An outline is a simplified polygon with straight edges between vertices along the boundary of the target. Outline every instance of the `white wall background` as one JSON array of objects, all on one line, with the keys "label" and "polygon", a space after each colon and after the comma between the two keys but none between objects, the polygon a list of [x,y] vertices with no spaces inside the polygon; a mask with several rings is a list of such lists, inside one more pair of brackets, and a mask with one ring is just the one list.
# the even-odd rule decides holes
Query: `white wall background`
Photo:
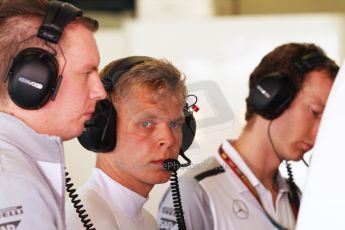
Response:
[{"label": "white wall background", "polygon": [[[339,65],[345,56],[345,46],[344,17],[337,15],[317,14],[303,15],[267,16],[247,17],[195,18],[175,20],[169,19],[161,19],[129,20],[121,30],[100,30],[96,35],[102,59],[101,67],[115,59],[131,55],[143,55],[168,59],[185,73],[190,90],[200,96],[200,111],[196,115],[198,124],[204,124],[197,132],[195,143],[187,154],[192,160],[193,164],[198,163],[215,152],[219,144],[225,139],[235,138],[239,133],[244,123],[245,98],[248,93],[247,85],[249,74],[259,62],[264,55],[280,44],[288,42],[312,42],[320,45]],[[66,164],[75,183],[78,188],[88,177],[95,163],[95,154],[83,149],[75,139],[65,143]],[[156,215],[158,203],[168,183],[155,186],[150,194],[150,198],[145,206],[148,211]],[[305,178],[307,170],[301,163],[293,164],[294,173],[296,182],[303,188]],[[225,99],[224,108],[217,106],[216,100]],[[212,118],[213,125],[209,123],[205,125],[205,118]],[[228,108],[229,116],[224,118],[223,112]],[[209,88],[209,81],[213,82],[215,88]],[[211,89],[218,89],[218,94]],[[285,169],[281,170],[285,173]]]}]

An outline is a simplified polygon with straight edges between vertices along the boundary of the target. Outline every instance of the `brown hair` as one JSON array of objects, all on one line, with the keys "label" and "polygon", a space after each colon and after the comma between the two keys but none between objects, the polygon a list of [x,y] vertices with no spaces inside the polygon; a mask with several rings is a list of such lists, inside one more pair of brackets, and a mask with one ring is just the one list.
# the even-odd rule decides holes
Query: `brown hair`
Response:
[{"label": "brown hair", "polygon": [[[48,0],[5,0],[1,2],[0,9],[0,30],[3,36],[0,37],[0,99],[3,103],[7,94],[3,93],[6,91],[6,85],[3,80],[8,69],[11,60],[20,50],[30,47],[38,47],[52,51],[52,48],[58,50],[55,44],[49,44],[49,46],[45,45],[44,41],[35,36],[48,8]],[[93,32],[98,29],[98,23],[96,20],[84,16],[75,18],[68,26],[77,24],[85,26],[88,29]],[[60,41],[63,41],[65,36],[63,34]],[[31,37],[33,39],[27,39]]]},{"label": "brown hair", "polygon": [[[250,75],[249,86],[250,90],[254,86],[255,82],[262,78],[264,76],[273,73],[279,73],[287,76],[291,79],[295,86],[297,90],[300,90],[306,74],[312,71],[319,70],[323,70],[327,71],[331,79],[334,80],[339,69],[338,65],[334,61],[327,57],[324,51],[318,46],[314,44],[310,43],[288,43],[277,47],[272,51],[262,58],[261,62],[259,64]],[[296,63],[303,59],[303,58],[312,55],[316,55],[320,57],[325,57],[321,61],[314,64],[306,71],[301,71],[301,69],[297,68]],[[249,101],[249,95],[246,99],[246,109],[245,119],[248,121],[253,117],[254,113],[253,109]]]},{"label": "brown hair", "polygon": [[[185,84],[185,78],[183,74],[167,60],[159,59],[147,60],[135,65],[121,74],[120,78],[117,80],[116,85],[111,91],[111,96],[113,101],[124,101],[132,89],[139,89],[147,92],[151,100],[156,101],[161,95],[163,91],[167,90],[177,96],[178,100],[184,105],[187,93],[187,90]],[[100,74],[101,78],[110,77],[109,74],[114,74],[117,68],[123,59],[110,62],[106,67],[104,67]]]}]

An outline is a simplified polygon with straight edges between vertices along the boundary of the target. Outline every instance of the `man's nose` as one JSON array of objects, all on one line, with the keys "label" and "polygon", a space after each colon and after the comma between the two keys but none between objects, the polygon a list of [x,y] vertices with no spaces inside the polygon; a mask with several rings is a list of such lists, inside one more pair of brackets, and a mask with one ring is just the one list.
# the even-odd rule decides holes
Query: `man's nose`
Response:
[{"label": "man's nose", "polygon": [[90,95],[91,93],[91,98],[98,100],[101,100],[106,98],[107,94],[102,83],[98,74],[95,74],[94,77],[94,81],[92,83],[91,88],[92,86],[91,90]]},{"label": "man's nose", "polygon": [[165,147],[167,148],[171,146],[175,141],[175,137],[173,133],[173,130],[167,125],[165,125],[160,128],[158,136],[158,143],[159,147]]},{"label": "man's nose", "polygon": [[311,132],[311,136],[313,144],[315,143],[315,140],[319,129],[320,123],[320,121],[319,121],[312,127]]}]

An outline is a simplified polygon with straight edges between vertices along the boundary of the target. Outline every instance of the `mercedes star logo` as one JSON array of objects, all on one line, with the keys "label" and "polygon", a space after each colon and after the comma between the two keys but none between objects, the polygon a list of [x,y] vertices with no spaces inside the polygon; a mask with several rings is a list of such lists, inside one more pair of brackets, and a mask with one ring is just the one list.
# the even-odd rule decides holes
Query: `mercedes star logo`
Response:
[{"label": "mercedes star logo", "polygon": [[249,213],[248,209],[246,205],[243,201],[239,200],[234,200],[233,202],[232,209],[234,213],[238,218],[243,219],[247,219],[249,214]]}]

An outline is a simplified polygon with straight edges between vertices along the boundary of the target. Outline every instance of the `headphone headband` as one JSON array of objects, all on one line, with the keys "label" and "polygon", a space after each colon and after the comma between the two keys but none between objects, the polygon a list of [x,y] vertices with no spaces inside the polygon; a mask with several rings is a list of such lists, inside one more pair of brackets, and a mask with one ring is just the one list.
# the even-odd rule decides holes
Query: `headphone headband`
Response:
[{"label": "headphone headband", "polygon": [[111,69],[102,80],[105,90],[108,92],[115,87],[118,81],[122,75],[133,67],[137,65],[146,61],[150,61],[154,60],[153,58],[146,56],[131,56],[119,60],[117,61],[118,63],[113,67]]},{"label": "headphone headband", "polygon": [[48,7],[48,9],[42,24],[39,29],[37,35],[38,37],[43,39],[57,44],[59,40],[66,25],[76,17],[82,16],[82,10],[68,3],[57,1],[50,1]]},{"label": "headphone headband", "polygon": [[304,73],[308,72],[317,66],[329,60],[329,58],[323,54],[319,52],[315,52],[304,55],[300,58],[299,58],[293,63],[296,69],[302,73],[304,74]]}]

